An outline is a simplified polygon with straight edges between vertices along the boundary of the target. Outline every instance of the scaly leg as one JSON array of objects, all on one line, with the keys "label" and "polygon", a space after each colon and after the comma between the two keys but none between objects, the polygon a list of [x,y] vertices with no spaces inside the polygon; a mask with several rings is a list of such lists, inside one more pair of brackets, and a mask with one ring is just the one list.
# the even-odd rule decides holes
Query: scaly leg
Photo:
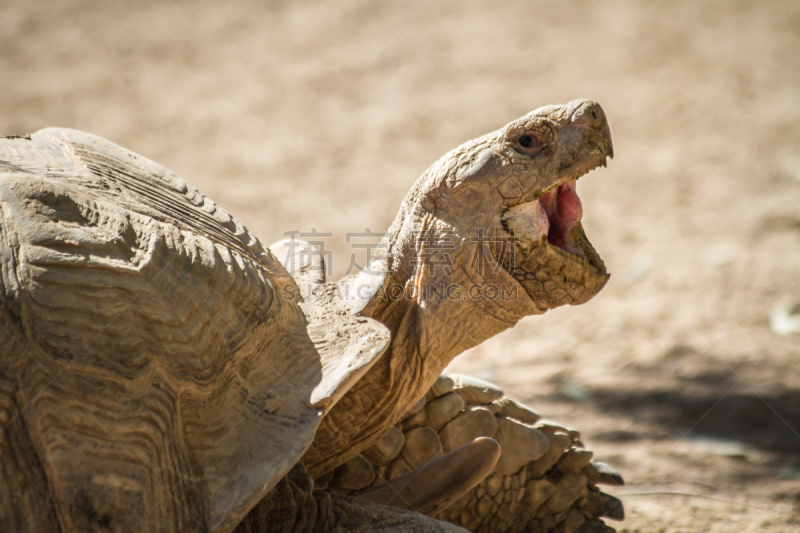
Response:
[{"label": "scaly leg", "polygon": [[375,504],[343,495],[335,495],[322,491],[314,491],[313,481],[302,465],[298,464],[290,472],[245,518],[235,529],[235,533],[344,533],[348,532],[369,533],[387,532],[406,533],[465,533],[460,527],[418,513]]},{"label": "scaly leg", "polygon": [[579,533],[587,531],[606,533],[615,531],[603,523],[601,516],[621,521],[624,516],[621,501],[596,489],[598,484],[623,485],[622,478],[610,466],[592,462],[592,452],[584,449],[579,433],[552,422],[544,421],[530,409],[504,397],[501,389],[472,378],[443,374],[429,391],[402,421],[383,436],[375,446],[320,479],[319,484],[334,493],[355,494],[396,478],[478,437],[492,437],[501,444],[501,455],[496,467],[489,476],[446,509],[435,513],[436,517],[462,526],[476,533],[550,532]]}]

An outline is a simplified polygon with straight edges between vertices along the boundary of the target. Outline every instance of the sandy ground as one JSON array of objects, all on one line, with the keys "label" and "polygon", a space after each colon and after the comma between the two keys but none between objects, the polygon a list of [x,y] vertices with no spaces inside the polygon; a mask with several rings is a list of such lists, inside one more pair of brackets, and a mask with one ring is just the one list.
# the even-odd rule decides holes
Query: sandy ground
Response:
[{"label": "sandy ground", "polygon": [[75,127],[101,135],[167,166],[220,203],[269,244],[291,230],[329,232],[335,278],[346,271],[352,250],[345,241],[346,232],[387,229],[406,191],[424,169],[447,150],[542,105],[587,97],[601,102],[609,118],[617,159],[579,182],[587,232],[613,274],[608,287],[590,303],[532,318],[460,357],[452,367],[494,381],[547,416],[582,430],[587,446],[622,472],[629,484],[611,491],[625,501],[628,518],[617,526],[623,531],[800,531],[800,333],[776,334],[781,323],[791,330],[792,318],[777,315],[800,300],[800,3],[792,1],[513,1],[498,3],[467,0],[305,2],[108,0],[103,2],[3,0],[0,4],[0,133],[25,133],[49,126]]}]

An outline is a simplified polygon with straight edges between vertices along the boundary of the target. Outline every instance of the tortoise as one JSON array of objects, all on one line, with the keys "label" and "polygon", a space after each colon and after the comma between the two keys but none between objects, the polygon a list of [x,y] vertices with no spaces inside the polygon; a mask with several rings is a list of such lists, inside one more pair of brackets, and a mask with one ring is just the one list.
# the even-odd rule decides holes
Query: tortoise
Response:
[{"label": "tortoise", "polygon": [[[585,99],[541,108],[444,155],[417,180],[369,267],[336,283],[325,283],[319,254],[301,242],[281,242],[269,249],[220,207],[166,168],[94,135],[57,127],[0,141],[0,317],[0,522],[11,531],[327,531],[340,530],[455,531],[460,527],[424,515],[435,515],[474,529],[502,531],[603,527],[600,516],[619,517],[615,500],[596,491],[595,483],[621,480],[613,470],[589,463],[576,432],[536,420],[522,405],[502,400],[491,386],[441,374],[454,356],[515,324],[521,317],[590,300],[610,277],[583,231],[575,180],[614,156],[609,129],[601,106]],[[403,458],[377,457],[401,424],[408,450],[416,435],[448,430],[447,454],[432,453],[422,465],[409,450]],[[507,509],[485,511],[484,492],[517,498],[537,481],[538,509],[525,524]],[[357,463],[379,469],[388,458],[396,465],[388,483],[353,488],[341,475]],[[493,414],[496,430],[475,432],[460,412]],[[448,405],[454,420],[436,417],[438,404]]]}]

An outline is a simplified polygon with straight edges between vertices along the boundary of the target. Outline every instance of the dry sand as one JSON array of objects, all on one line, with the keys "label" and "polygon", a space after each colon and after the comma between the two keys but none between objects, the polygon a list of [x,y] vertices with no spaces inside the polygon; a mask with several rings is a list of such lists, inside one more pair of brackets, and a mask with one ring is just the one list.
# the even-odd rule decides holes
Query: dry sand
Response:
[{"label": "dry sand", "polygon": [[99,134],[167,166],[220,203],[269,244],[291,230],[329,232],[335,278],[348,268],[350,251],[345,232],[387,229],[407,189],[432,161],[465,140],[490,131],[536,107],[586,96],[602,104],[610,121],[617,159],[579,182],[587,232],[613,274],[608,287],[590,303],[523,320],[517,327],[458,358],[453,368],[493,380],[546,415],[579,429],[597,458],[617,466],[629,484],[610,490],[625,501],[628,518],[617,526],[623,531],[799,531],[800,519],[800,333],[778,335],[770,326],[770,312],[800,300],[800,3],[794,1],[513,1],[500,3],[450,0],[318,3],[292,2],[110,0],[105,2],[4,0],[0,5],[0,133],[25,133],[49,126],[73,127]]}]

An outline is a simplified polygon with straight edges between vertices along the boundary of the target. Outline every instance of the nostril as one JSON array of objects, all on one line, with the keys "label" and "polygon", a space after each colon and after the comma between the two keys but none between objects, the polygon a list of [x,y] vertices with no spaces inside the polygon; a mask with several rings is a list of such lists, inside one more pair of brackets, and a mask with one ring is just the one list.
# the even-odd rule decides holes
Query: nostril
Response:
[{"label": "nostril", "polygon": [[607,127],[606,122],[605,115],[601,107],[597,103],[592,103],[584,107],[581,114],[582,116],[582,121],[588,126],[595,130],[602,132]]},{"label": "nostril", "polygon": [[602,129],[605,124],[605,115],[601,106],[596,102],[588,100],[581,100],[573,102],[576,104],[572,112],[572,122],[579,122],[595,129]]}]

